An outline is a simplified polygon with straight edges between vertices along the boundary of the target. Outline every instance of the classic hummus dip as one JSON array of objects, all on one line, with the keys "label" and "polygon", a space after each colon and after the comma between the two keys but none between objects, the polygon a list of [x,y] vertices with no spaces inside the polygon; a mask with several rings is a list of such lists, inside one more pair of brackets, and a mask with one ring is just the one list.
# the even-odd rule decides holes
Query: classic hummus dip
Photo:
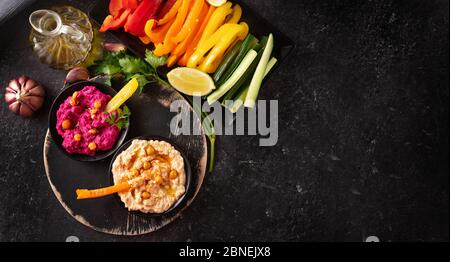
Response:
[{"label": "classic hummus dip", "polygon": [[129,211],[140,211],[146,213],[162,213],[170,209],[175,202],[185,193],[185,188],[186,178],[183,158],[180,153],[173,146],[168,143],[163,141],[148,140],[141,140],[135,139],[132,143],[130,147],[118,155],[113,164],[112,171],[115,185],[128,182],[132,188],[127,192],[118,193],[121,199]]},{"label": "classic hummus dip", "polygon": [[117,126],[107,123],[105,120],[109,115],[103,112],[107,104],[111,99],[111,97],[101,92],[95,86],[86,86],[80,91],[74,92],[72,96],[66,99],[60,106],[57,112],[57,122],[56,127],[58,134],[62,136],[63,140],[62,145],[69,154],[75,153],[92,156],[98,151],[106,151],[111,149],[115,144],[121,131]]}]

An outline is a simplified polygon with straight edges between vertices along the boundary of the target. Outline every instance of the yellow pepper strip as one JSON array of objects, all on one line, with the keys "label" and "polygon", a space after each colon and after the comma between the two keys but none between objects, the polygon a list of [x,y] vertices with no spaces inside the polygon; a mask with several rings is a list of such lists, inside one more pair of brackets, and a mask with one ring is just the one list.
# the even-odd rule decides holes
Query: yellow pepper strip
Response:
[{"label": "yellow pepper strip", "polygon": [[219,41],[221,36],[223,35],[214,34],[214,35],[210,37],[207,41],[205,41],[197,47],[195,51],[190,58],[187,64],[187,67],[194,68],[196,68],[203,62],[204,56],[210,49],[214,47],[215,44]]},{"label": "yellow pepper strip", "polygon": [[205,29],[211,17],[215,11],[217,7],[212,6],[209,6],[207,14],[204,17],[200,27],[193,40],[189,43],[186,51],[182,58],[178,61],[178,65],[182,66],[186,66],[190,57],[195,51]]},{"label": "yellow pepper strip", "polygon": [[144,43],[146,45],[150,44],[151,42],[150,38],[147,36],[142,36],[144,37],[139,37],[139,38],[143,44]]},{"label": "yellow pepper strip", "polygon": [[109,101],[106,107],[106,108],[105,112],[110,113],[116,110],[132,96],[138,88],[139,86],[139,82],[134,78],[133,78]]},{"label": "yellow pepper strip", "polygon": [[172,24],[165,37],[163,43],[157,44],[154,53],[157,56],[162,56],[168,54],[176,47],[176,43],[172,42],[171,40],[181,29],[183,25],[187,15],[190,6],[191,0],[181,0],[183,1],[176,18],[175,19],[175,20]]},{"label": "yellow pepper strip", "polygon": [[76,190],[77,198],[78,200],[85,199],[89,199],[102,197],[110,195],[121,192],[128,191],[131,187],[129,183],[126,182],[112,186],[93,190],[83,189],[78,189]]},{"label": "yellow pepper strip", "polygon": [[236,24],[240,21],[242,14],[242,9],[237,3],[233,8],[233,10],[231,18],[227,21],[225,22],[228,23]]},{"label": "yellow pepper strip", "polygon": [[171,21],[176,16],[183,1],[184,0],[177,0],[170,10],[169,11],[162,19],[158,20],[158,25],[160,26],[165,24]]},{"label": "yellow pepper strip", "polygon": [[168,67],[172,67],[177,62],[178,58],[179,58],[185,54],[189,45],[194,39],[203,22],[203,20],[207,15],[209,8],[206,4],[204,4],[199,17],[195,22],[188,35],[185,40],[178,44],[176,48],[172,51],[171,55],[168,59],[167,61],[167,65]]},{"label": "yellow pepper strip", "polygon": [[[247,36],[249,29],[248,25],[243,22],[240,24],[225,24],[218,29],[212,36],[199,46],[189,60],[187,66],[193,68],[197,68],[205,72],[210,73],[214,73],[217,68],[218,62],[223,56],[227,49],[238,39],[243,40]],[[206,58],[204,57],[207,53],[208,55]]]},{"label": "yellow pepper strip", "polygon": [[[210,56],[208,55],[207,57],[202,63],[199,67],[200,68],[204,67],[205,72],[208,71],[215,73],[217,70],[223,59],[225,54],[220,55],[222,56],[215,58],[217,59],[212,59],[213,57],[210,58],[210,61],[208,65],[206,65],[206,61]],[[236,38],[227,50],[229,50],[234,47],[239,40],[239,38]],[[200,69],[199,69],[199,70],[203,71]],[[209,68],[206,68],[207,67]]]},{"label": "yellow pepper strip", "polygon": [[157,21],[155,19],[151,19],[147,21],[144,28],[144,31],[147,37],[151,37],[150,36],[152,33],[154,29],[157,25]]},{"label": "yellow pepper strip", "polygon": [[176,36],[171,39],[171,41],[175,43],[179,43],[183,41],[188,35],[192,30],[196,23],[198,22],[201,11],[202,12],[204,4],[205,4],[205,0],[194,0],[194,3],[189,13],[183,26]]},{"label": "yellow pepper strip", "polygon": [[219,27],[223,25],[225,21],[227,16],[231,14],[233,10],[231,9],[232,4],[231,2],[227,2],[227,3],[216,9],[210,19],[207,25],[204,30],[203,34],[199,42],[199,46],[200,45],[205,41],[210,38],[210,36],[216,32]]},{"label": "yellow pepper strip", "polygon": [[199,68],[202,71],[209,73],[214,73],[216,70],[226,51],[227,50],[232,47],[233,44],[236,43],[236,40],[243,40],[247,35],[249,31],[249,26],[243,22],[240,24],[240,28],[233,29],[232,26],[236,24],[226,24],[221,27],[231,27],[224,29],[226,33],[212,49],[202,63]]},{"label": "yellow pepper strip", "polygon": [[149,37],[150,41],[156,45],[164,41],[165,36],[167,33],[173,21],[172,21],[154,29],[154,24],[157,22],[153,19],[152,19],[148,21],[147,22],[145,28],[145,32],[148,37]]}]

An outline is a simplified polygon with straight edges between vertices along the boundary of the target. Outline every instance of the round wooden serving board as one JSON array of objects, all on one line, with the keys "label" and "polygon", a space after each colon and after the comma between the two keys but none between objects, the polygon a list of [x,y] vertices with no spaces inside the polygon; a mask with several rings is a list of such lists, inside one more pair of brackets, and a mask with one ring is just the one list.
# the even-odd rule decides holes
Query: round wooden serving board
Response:
[{"label": "round wooden serving board", "polygon": [[[149,215],[138,212],[128,212],[117,195],[96,199],[77,201],[75,191],[78,187],[92,189],[113,185],[109,168],[112,157],[93,163],[76,161],[68,157],[53,141],[48,132],[46,136],[43,150],[45,169],[48,180],[55,195],[67,212],[79,222],[97,231],[117,235],[140,235],[155,231],[175,220],[185,208],[191,204],[201,187],[206,172],[207,160],[207,142],[201,126],[201,122],[187,101],[175,90],[157,85],[147,87],[145,93],[139,95],[135,94],[127,103],[132,113],[130,123],[130,129],[126,140],[141,136],[158,136],[166,138],[177,145],[186,154],[192,170],[192,185],[186,192],[185,200],[174,210],[162,216]],[[191,119],[193,119],[194,127],[201,135],[177,136],[172,135],[170,131],[170,122],[177,113],[170,112],[170,104],[177,100],[183,100],[182,104],[186,111],[191,113]]]}]

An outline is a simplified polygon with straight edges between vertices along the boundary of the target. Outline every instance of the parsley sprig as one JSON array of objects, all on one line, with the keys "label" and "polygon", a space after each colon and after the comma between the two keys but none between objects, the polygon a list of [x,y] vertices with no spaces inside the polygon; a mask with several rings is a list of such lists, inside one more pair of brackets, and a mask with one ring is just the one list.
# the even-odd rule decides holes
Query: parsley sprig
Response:
[{"label": "parsley sprig", "polygon": [[127,128],[129,125],[129,120],[131,113],[128,107],[126,105],[121,108],[123,109],[119,109],[113,112],[109,113],[108,117],[104,120],[111,125],[115,125],[117,128],[122,129]]},{"label": "parsley sprig", "polygon": [[158,68],[166,64],[168,56],[157,57],[151,50],[146,50],[145,59],[134,56],[125,51],[117,52],[105,52],[102,60],[96,62],[90,69],[94,75],[106,75],[112,78],[119,77],[123,77],[125,82],[135,77],[139,83],[140,92],[142,92],[146,85],[150,83],[162,81],[157,72]]}]

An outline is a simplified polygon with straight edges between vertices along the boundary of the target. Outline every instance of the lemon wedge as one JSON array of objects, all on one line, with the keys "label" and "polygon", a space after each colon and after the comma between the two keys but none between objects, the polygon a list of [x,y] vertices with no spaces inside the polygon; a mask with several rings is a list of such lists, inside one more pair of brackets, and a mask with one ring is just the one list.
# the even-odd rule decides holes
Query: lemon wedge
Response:
[{"label": "lemon wedge", "polygon": [[174,69],[167,74],[168,79],[170,84],[177,90],[182,93],[191,96],[203,96],[207,95],[216,88],[213,79],[207,74],[199,70],[191,68],[184,67],[180,67]]},{"label": "lemon wedge", "polygon": [[138,81],[134,78],[133,78],[110,100],[106,107],[106,112],[110,113],[118,109],[123,104],[132,96],[139,86],[139,85]]},{"label": "lemon wedge", "polygon": [[228,1],[226,0],[207,0],[207,2],[211,5],[215,7],[219,7],[226,3]]}]

